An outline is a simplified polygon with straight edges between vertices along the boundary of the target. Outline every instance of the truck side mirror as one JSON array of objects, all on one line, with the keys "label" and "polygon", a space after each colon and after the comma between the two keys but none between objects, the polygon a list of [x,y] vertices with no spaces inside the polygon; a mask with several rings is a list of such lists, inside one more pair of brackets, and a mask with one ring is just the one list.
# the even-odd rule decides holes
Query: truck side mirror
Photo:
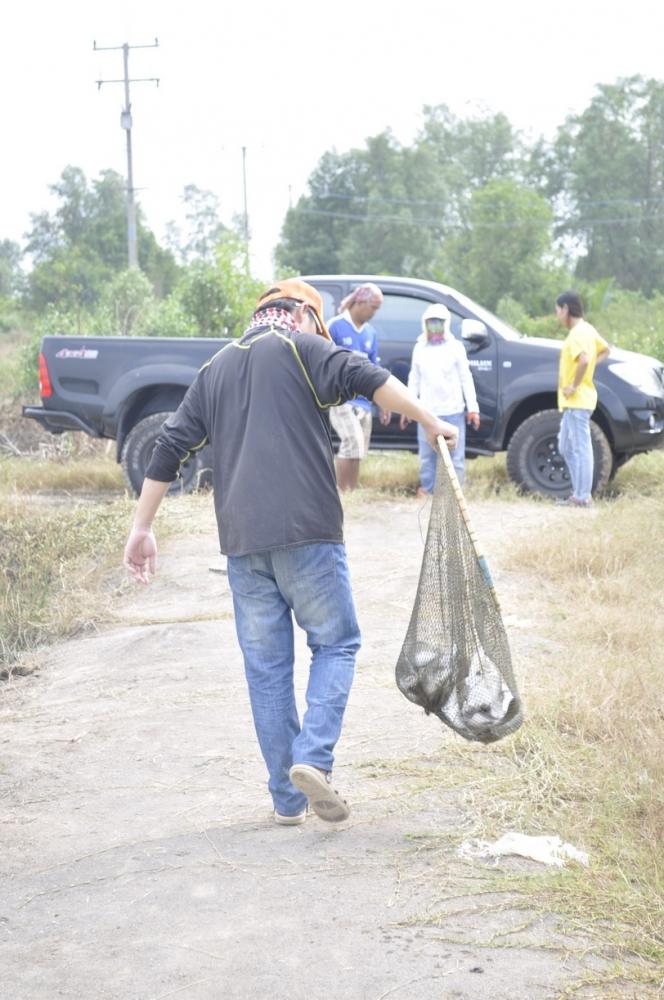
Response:
[{"label": "truck side mirror", "polygon": [[463,340],[473,345],[475,351],[489,342],[489,335],[486,325],[481,320],[467,318],[462,320],[461,329],[461,335]]}]

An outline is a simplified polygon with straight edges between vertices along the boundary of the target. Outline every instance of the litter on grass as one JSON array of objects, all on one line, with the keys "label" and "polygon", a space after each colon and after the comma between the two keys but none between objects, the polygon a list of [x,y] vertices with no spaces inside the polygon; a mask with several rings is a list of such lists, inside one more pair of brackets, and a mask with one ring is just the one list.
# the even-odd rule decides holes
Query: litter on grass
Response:
[{"label": "litter on grass", "polygon": [[559,868],[564,866],[570,860],[586,866],[590,863],[588,854],[563,841],[557,836],[534,836],[513,832],[509,832],[493,843],[477,840],[463,842],[458,849],[459,857],[466,858],[495,857],[509,855],[516,855]]}]

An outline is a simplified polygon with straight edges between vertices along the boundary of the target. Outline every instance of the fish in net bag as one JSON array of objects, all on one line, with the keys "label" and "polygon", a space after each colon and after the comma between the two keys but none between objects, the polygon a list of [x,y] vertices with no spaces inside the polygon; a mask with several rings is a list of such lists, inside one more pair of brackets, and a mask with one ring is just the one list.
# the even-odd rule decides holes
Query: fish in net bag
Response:
[{"label": "fish in net bag", "polygon": [[509,646],[493,582],[473,529],[463,495],[444,440],[438,439],[443,460],[439,461],[429,524],[414,607],[396,668],[397,685],[406,698],[433,714],[466,739],[489,743],[515,732],[523,722],[523,711],[513,671]]}]

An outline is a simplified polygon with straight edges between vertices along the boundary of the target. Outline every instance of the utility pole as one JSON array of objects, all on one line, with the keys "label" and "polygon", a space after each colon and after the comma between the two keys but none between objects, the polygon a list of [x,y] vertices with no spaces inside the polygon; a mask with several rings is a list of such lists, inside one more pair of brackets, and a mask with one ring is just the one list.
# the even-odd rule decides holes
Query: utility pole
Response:
[{"label": "utility pole", "polygon": [[159,87],[159,78],[136,78],[130,81],[128,65],[129,50],[135,48],[154,48],[160,46],[156,37],[153,44],[147,45],[139,45],[133,46],[125,43],[121,46],[100,47],[94,40],[93,45],[93,51],[123,50],[124,77],[120,79],[104,80],[100,79],[96,81],[99,91],[104,84],[117,83],[124,83],[125,105],[121,113],[121,126],[126,132],[127,167],[127,218],[128,240],[128,264],[130,268],[138,267],[135,191],[133,180],[132,145],[131,133],[132,123],[131,106],[129,84],[140,82],[155,82]]}]

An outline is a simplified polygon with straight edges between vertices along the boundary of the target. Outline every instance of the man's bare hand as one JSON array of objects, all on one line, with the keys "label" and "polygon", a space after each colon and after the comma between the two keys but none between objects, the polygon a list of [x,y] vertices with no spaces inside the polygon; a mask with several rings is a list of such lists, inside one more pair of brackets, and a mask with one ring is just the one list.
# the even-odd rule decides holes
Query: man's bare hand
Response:
[{"label": "man's bare hand", "polygon": [[458,442],[458,429],[451,424],[433,417],[433,421],[423,424],[424,429],[429,443],[434,449],[438,450],[438,437],[442,436],[445,440],[449,450],[452,451],[456,449]]},{"label": "man's bare hand", "polygon": [[411,421],[405,414],[401,414],[399,424],[400,430],[405,430]]},{"label": "man's bare hand", "polygon": [[382,426],[387,426],[391,422],[392,414],[390,410],[379,408],[379,420]]},{"label": "man's bare hand", "polygon": [[149,583],[149,574],[155,574],[157,567],[157,549],[156,540],[151,529],[133,528],[130,534],[125,548],[123,563],[129,573],[137,582],[145,584]]}]

